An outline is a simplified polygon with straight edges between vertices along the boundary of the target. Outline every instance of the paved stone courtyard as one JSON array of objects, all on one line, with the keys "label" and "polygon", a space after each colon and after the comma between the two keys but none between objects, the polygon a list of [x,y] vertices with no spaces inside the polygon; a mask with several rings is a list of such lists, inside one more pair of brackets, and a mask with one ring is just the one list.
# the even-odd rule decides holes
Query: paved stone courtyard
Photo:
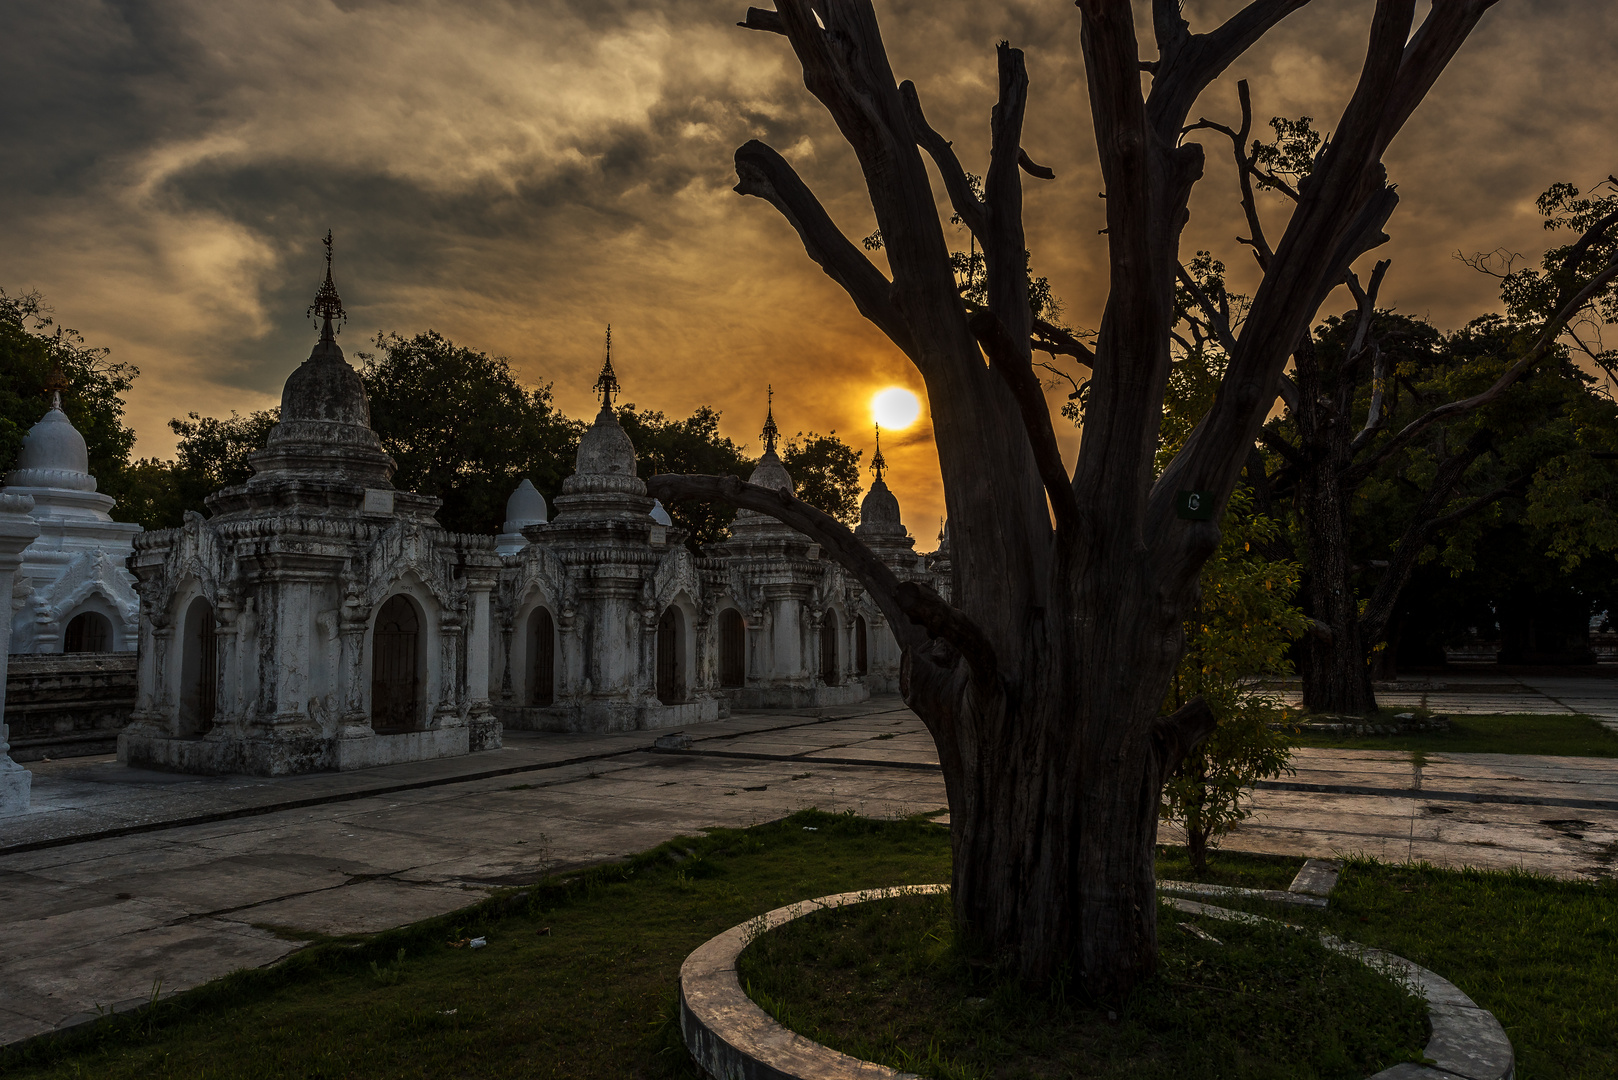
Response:
[{"label": "paved stone courtyard", "polygon": [[[510,732],[505,748],[455,759],[288,779],[204,778],[127,769],[106,757],[34,763],[34,808],[0,828],[0,1042],[8,1042],[190,986],[240,967],[271,963],[298,947],[298,936],[375,931],[464,907],[495,888],[529,882],[552,870],[623,856],[683,833],[767,821],[808,806],[880,816],[942,812],[946,805],[934,747],[921,724],[894,696],[854,707],[745,713],[689,728],[690,750],[657,751],[654,731],[584,736]],[[1618,760],[1431,754],[1419,768],[1400,751],[1303,749],[1295,754],[1296,773],[1257,792],[1254,817],[1226,842],[1231,848],[1310,855],[1357,853],[1459,866],[1519,867],[1566,876],[1610,876],[1618,848]],[[1402,685],[1383,700],[1453,712],[1588,712],[1618,727],[1618,682],[1605,678],[1518,680],[1492,678]]]}]

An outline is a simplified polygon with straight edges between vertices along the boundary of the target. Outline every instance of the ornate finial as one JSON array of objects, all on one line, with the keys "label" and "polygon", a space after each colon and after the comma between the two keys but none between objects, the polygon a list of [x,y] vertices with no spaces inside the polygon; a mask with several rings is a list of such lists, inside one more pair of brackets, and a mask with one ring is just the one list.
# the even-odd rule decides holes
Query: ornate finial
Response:
[{"label": "ornate finial", "polygon": [[606,330],[606,346],[604,367],[592,389],[601,395],[603,409],[610,409],[620,391],[620,385],[612,366],[611,351],[611,329],[609,323]]},{"label": "ornate finial", "polygon": [[940,526],[937,539],[941,545],[945,542],[946,536],[946,531],[945,520],[942,516],[940,519]]},{"label": "ornate finial", "polygon": [[334,327],[334,320],[339,324],[346,321],[346,313],[332,279],[332,234],[329,229],[323,240],[325,246],[326,272],[325,278],[306,314],[318,325],[322,333],[321,342],[331,342],[340,327]]},{"label": "ornate finial", "polygon": [[876,482],[881,483],[883,479],[883,474],[887,466],[880,447],[880,424],[875,425],[876,448],[870,466],[875,475]]},{"label": "ornate finial", "polygon": [[775,454],[779,434],[779,430],[773,418],[773,385],[767,385],[767,418],[761,434],[766,454]]},{"label": "ornate finial", "polygon": [[54,364],[52,372],[46,381],[43,388],[52,392],[52,409],[61,410],[61,393],[71,388],[59,358]]}]

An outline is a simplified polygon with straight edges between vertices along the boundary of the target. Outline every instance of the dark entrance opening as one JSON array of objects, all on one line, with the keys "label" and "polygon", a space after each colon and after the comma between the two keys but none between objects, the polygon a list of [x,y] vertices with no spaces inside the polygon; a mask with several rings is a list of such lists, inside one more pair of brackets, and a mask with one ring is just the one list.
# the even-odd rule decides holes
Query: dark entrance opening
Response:
[{"label": "dark entrance opening", "polygon": [[720,614],[720,683],[722,688],[738,688],[744,686],[746,673],[746,628],[740,612],[732,608],[727,608]]},{"label": "dark entrance opening", "polygon": [[828,611],[821,625],[819,635],[821,680],[828,686],[838,685],[840,678],[838,659],[837,630],[834,616]]},{"label": "dark entrance opening", "polygon": [[70,620],[64,631],[63,646],[64,653],[104,652],[110,649],[111,627],[109,620],[99,613],[86,611],[77,615]]},{"label": "dark entrance opening", "polygon": [[863,616],[856,616],[854,624],[855,636],[855,670],[857,675],[864,676],[868,673],[869,664],[867,623]]},{"label": "dark entrance opening", "polygon": [[547,706],[553,704],[555,697],[555,634],[553,617],[546,608],[535,608],[529,620],[528,637],[530,654],[529,675],[529,704],[533,706]]},{"label": "dark entrance opening", "polygon": [[379,734],[414,730],[420,726],[423,709],[420,655],[420,618],[413,602],[403,595],[395,595],[385,602],[378,614],[373,635],[372,666],[372,726]]},{"label": "dark entrance opening", "polygon": [[680,704],[684,698],[683,652],[684,648],[683,620],[680,611],[672,605],[663,612],[658,624],[656,644],[656,689],[659,700],[666,705]]},{"label": "dark entrance opening", "polygon": [[217,644],[211,606],[205,598],[196,597],[187,609],[182,628],[180,673],[179,726],[181,735],[200,735],[206,733],[215,718],[217,695]]}]

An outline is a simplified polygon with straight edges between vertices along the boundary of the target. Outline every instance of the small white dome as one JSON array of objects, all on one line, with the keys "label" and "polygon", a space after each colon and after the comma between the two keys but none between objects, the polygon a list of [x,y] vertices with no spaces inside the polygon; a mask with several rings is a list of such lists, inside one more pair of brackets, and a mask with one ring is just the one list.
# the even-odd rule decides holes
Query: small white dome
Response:
[{"label": "small white dome", "polygon": [[524,478],[508,499],[505,512],[506,519],[502,527],[503,533],[519,533],[524,526],[548,523],[548,510],[543,496],[528,478]]},{"label": "small white dome", "polygon": [[53,406],[24,438],[14,471],[7,475],[6,482],[9,486],[65,489],[79,491],[96,491],[96,479],[89,474],[86,442],[59,407]]},{"label": "small white dome", "polygon": [[673,522],[668,512],[660,501],[654,499],[653,506],[648,514],[656,523],[666,526],[672,526]]}]

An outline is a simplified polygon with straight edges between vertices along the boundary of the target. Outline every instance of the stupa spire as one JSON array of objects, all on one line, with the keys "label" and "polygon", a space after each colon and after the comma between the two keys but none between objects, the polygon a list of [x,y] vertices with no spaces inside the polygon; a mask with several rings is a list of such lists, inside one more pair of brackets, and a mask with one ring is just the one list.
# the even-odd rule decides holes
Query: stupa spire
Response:
[{"label": "stupa spire", "polygon": [[52,410],[61,411],[61,395],[62,391],[69,389],[70,385],[59,358],[54,364],[52,372],[43,388],[52,391]]},{"label": "stupa spire", "polygon": [[875,437],[876,443],[875,452],[870,465],[877,483],[883,482],[883,475],[887,465],[880,448],[880,424],[875,424]]},{"label": "stupa spire", "polygon": [[346,314],[332,278],[332,234],[329,229],[324,238],[326,269],[325,278],[306,314],[321,328],[321,344],[334,344],[335,335],[340,329],[340,324],[346,321]]},{"label": "stupa spire", "polygon": [[611,408],[620,389],[620,384],[612,366],[611,349],[611,328],[609,323],[606,329],[605,362],[597,381],[592,389],[601,395],[602,408],[606,410]]},{"label": "stupa spire", "polygon": [[779,430],[773,417],[773,385],[767,385],[767,417],[761,433],[764,444],[764,451],[766,455],[775,453],[779,436]]}]

